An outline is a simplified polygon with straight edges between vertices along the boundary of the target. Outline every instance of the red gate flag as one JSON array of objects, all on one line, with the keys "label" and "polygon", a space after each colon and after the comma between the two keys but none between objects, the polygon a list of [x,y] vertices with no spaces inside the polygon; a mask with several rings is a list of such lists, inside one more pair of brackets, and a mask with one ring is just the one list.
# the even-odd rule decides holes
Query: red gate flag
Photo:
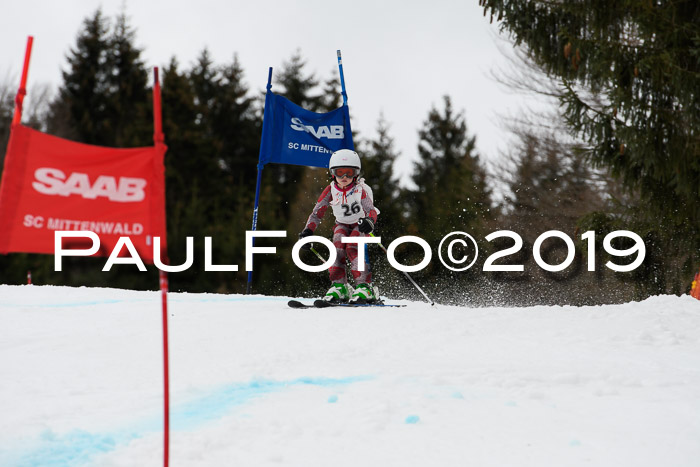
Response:
[{"label": "red gate flag", "polygon": [[[54,254],[54,231],[59,230],[87,230],[95,232],[100,238],[101,246],[96,256],[108,256],[121,236],[128,236],[145,262],[153,263],[153,236],[160,236],[162,250],[166,244],[164,158],[166,147],[163,143],[150,147],[130,148],[110,148],[78,143],[46,134],[16,123],[12,128],[0,190],[0,253],[18,252]],[[160,258],[166,258],[167,254],[164,250]]]}]

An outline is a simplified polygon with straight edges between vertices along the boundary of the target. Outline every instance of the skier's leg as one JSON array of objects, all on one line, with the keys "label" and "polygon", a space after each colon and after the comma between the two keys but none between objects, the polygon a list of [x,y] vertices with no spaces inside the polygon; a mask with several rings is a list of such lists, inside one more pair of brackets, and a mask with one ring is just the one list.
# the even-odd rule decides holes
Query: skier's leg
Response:
[{"label": "skier's leg", "polygon": [[[372,284],[372,277],[371,268],[366,260],[364,266],[364,271],[360,271],[358,253],[358,244],[347,244],[347,254],[350,261],[353,277],[357,285],[352,297],[350,301],[371,302],[379,299],[379,294],[377,289]],[[355,226],[350,235],[352,237],[364,236]]]},{"label": "skier's leg", "polygon": [[[359,270],[358,246],[355,242],[346,244],[347,257],[351,264],[351,271],[356,284],[367,283],[371,283],[372,278],[371,269],[367,266],[369,266],[365,260],[364,271]],[[363,236],[355,227],[350,234],[351,237]]]},{"label": "skier's leg", "polygon": [[349,231],[348,226],[341,224],[336,224],[334,228],[333,239],[333,243],[336,250],[336,260],[329,269],[329,275],[332,285],[324,298],[326,300],[335,301],[342,300],[348,300],[352,294],[352,290],[347,283],[347,276],[345,267],[346,259],[346,245],[342,243],[342,238],[349,235]]}]

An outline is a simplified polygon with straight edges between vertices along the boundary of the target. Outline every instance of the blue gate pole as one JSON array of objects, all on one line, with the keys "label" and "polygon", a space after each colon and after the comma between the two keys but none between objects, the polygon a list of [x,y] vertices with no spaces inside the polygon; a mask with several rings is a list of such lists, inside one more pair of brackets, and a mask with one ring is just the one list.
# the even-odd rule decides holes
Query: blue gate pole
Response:
[{"label": "blue gate pole", "polygon": [[342,92],[341,92],[343,99],[343,106],[347,105],[347,96],[344,78],[343,67],[342,62],[341,51],[337,49],[337,55],[339,70],[341,84],[341,88]]},{"label": "blue gate pole", "polygon": [[[337,50],[337,56],[338,60],[339,72],[341,84],[341,92],[343,99],[343,105],[347,107],[347,95],[344,78],[341,50]],[[368,246],[369,245],[365,244],[365,265],[367,270],[371,271],[371,267],[369,259],[369,253]]]},{"label": "blue gate pole", "polygon": [[[265,110],[263,118],[263,122],[261,142],[259,158],[259,162],[257,166],[257,177],[252,226],[252,231],[257,231],[257,225],[260,193],[260,191],[262,172],[264,165],[261,161],[264,153],[267,149],[264,144],[265,130],[265,119],[271,116],[267,114],[269,109],[267,96],[271,91],[272,67],[269,67],[268,80],[266,90],[266,99]],[[246,290],[246,294],[251,294],[252,288],[253,272],[251,266],[251,271],[248,271],[248,277]],[[253,247],[255,242],[255,238],[252,239]]]},{"label": "blue gate pole", "polygon": [[[262,164],[258,164],[257,169],[257,180],[255,200],[254,206],[252,226],[252,231],[256,231],[257,227],[258,212],[259,204],[259,197],[261,181],[262,172],[264,165]],[[251,294],[253,274],[252,276],[252,268],[248,273],[248,278],[246,290],[246,294]],[[252,241],[254,246],[255,240],[253,237]]]}]

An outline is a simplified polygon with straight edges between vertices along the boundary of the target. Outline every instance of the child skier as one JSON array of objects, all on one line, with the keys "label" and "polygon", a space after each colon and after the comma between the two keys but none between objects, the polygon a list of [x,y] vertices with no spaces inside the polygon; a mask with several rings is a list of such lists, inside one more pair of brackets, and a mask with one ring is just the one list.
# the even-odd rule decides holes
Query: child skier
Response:
[{"label": "child skier", "polygon": [[[323,191],[306,223],[304,230],[299,234],[299,239],[313,235],[330,205],[336,218],[336,223],[333,230],[333,241],[337,255],[334,264],[328,269],[332,285],[323,300],[335,302],[348,301],[355,303],[371,303],[379,300],[378,289],[371,284],[371,273],[366,264],[363,272],[358,269],[358,243],[342,243],[342,237],[367,236],[373,231],[379,212],[373,205],[372,191],[364,182],[364,178],[358,178],[361,170],[360,156],[354,150],[342,149],[332,154],[329,165],[332,181]],[[355,290],[347,283],[346,258],[350,261],[352,274],[356,284]]]}]

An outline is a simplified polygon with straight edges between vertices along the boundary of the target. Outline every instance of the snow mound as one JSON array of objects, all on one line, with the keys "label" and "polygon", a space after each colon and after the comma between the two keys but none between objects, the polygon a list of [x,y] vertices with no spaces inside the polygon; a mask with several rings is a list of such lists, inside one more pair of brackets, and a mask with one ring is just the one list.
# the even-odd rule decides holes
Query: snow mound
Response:
[{"label": "snow mound", "polygon": [[[700,301],[688,297],[660,296],[635,303],[591,307],[467,308],[407,302],[404,308],[339,308],[294,310],[286,306],[287,297],[169,293],[171,396],[171,465],[320,466],[580,466],[698,466],[700,446]],[[0,285],[0,466],[162,466],[162,333],[160,293],[109,289]]]}]

